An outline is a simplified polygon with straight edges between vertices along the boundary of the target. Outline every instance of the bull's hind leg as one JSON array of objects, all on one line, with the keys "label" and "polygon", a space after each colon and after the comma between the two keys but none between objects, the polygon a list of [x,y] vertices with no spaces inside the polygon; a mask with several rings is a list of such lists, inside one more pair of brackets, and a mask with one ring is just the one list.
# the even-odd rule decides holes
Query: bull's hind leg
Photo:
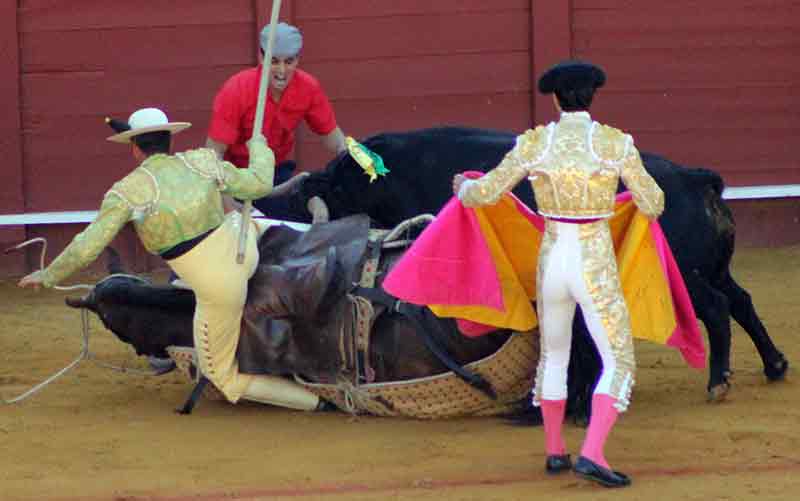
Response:
[{"label": "bull's hind leg", "polygon": [[724,400],[730,388],[729,378],[731,374],[730,365],[731,332],[730,321],[730,304],[727,296],[713,287],[703,278],[695,273],[685,277],[690,295],[698,317],[704,324],[708,333],[710,357],[710,375],[708,385],[708,401],[717,402]]},{"label": "bull's hind leg", "polygon": [[729,300],[731,314],[738,324],[747,332],[754,344],[764,364],[764,373],[770,382],[784,379],[789,363],[773,343],[755,310],[750,294],[738,285],[728,272],[720,288]]},{"label": "bull's hind leg", "polygon": [[574,424],[587,427],[591,413],[591,402],[594,388],[602,370],[602,362],[585,324],[582,314],[576,314],[573,322],[570,358],[568,369],[568,376],[567,383],[568,391],[567,414],[573,418]]}]

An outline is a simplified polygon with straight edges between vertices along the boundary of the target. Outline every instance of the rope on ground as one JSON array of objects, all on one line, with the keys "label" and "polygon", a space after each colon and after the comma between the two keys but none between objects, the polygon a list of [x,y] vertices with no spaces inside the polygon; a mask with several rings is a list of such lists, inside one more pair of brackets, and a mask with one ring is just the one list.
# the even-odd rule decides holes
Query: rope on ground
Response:
[{"label": "rope on ground", "polygon": [[[89,341],[90,333],[88,311],[82,307],[81,312],[82,338],[82,345],[80,355],[66,366],[20,395],[10,399],[0,398],[0,403],[9,405],[23,401],[36,393],[68,372],[80,363],[84,359],[88,360],[101,367],[127,374],[148,375],[157,375],[158,371],[147,371],[117,366],[99,361],[90,350]],[[113,274],[103,279],[95,285],[79,284],[68,286],[53,286],[54,289],[65,291],[83,289],[91,291],[98,285],[112,278],[119,277],[127,277],[143,282],[148,282],[144,279],[133,275],[123,274]],[[26,241],[6,251],[21,249],[33,243],[42,243],[42,251],[40,257],[40,269],[44,269],[44,263],[47,245],[46,239],[39,237]]]}]

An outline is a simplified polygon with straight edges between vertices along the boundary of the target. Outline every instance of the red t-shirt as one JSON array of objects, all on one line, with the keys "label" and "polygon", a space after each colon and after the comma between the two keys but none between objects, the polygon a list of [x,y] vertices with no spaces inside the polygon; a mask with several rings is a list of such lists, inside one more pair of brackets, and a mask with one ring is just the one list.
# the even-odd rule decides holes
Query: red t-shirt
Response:
[{"label": "red t-shirt", "polygon": [[[268,96],[264,116],[263,134],[276,157],[276,164],[284,161],[288,158],[295,143],[295,131],[301,119],[305,120],[311,130],[316,134],[325,135],[333,131],[337,125],[333,109],[319,82],[311,75],[297,68],[291,80],[285,89],[279,103],[275,102],[272,96],[272,90],[268,88]],[[246,144],[252,135],[262,70],[260,66],[241,71],[227,80],[215,97],[208,136],[215,141],[229,145],[224,158],[242,169],[248,166],[249,156]]]}]

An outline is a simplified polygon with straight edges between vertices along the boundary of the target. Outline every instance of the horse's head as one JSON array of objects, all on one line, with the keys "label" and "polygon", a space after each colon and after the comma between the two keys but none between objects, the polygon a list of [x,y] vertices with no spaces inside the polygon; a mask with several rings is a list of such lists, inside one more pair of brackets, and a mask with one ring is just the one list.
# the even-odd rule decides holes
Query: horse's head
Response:
[{"label": "horse's head", "polygon": [[253,363],[275,374],[301,374],[314,379],[326,379],[340,370],[339,347],[348,283],[341,274],[336,247],[330,247],[325,255],[293,261],[289,259],[283,264],[262,265],[250,281],[247,305],[244,312],[239,354],[240,362],[246,366],[248,362],[241,359],[246,351],[256,358]]},{"label": "horse's head", "polygon": [[348,321],[347,314],[351,311],[347,294],[360,272],[359,265],[365,253],[368,222],[367,217],[358,216],[322,225],[315,225],[306,234],[281,227],[270,228],[260,242],[261,263],[249,284],[247,305],[244,312],[242,332],[239,343],[239,362],[244,371],[260,369],[273,374],[301,374],[312,379],[327,380],[341,369],[341,337]]}]

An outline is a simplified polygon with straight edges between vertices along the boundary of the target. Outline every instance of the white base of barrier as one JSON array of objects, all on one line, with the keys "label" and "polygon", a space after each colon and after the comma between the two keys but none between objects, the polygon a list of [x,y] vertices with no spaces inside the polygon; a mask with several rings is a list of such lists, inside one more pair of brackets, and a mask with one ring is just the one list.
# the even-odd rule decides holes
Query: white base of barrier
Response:
[{"label": "white base of barrier", "polygon": [[[95,219],[98,211],[64,211],[62,212],[43,212],[0,215],[0,226],[14,226],[52,224],[88,223]],[[800,184],[791,184],[787,185],[766,185],[758,186],[726,187],[723,193],[723,199],[730,200],[789,198],[800,197]],[[274,223],[284,224],[301,231],[308,230],[309,224],[284,221],[267,218],[257,210],[253,208],[253,217],[262,218]]]}]

